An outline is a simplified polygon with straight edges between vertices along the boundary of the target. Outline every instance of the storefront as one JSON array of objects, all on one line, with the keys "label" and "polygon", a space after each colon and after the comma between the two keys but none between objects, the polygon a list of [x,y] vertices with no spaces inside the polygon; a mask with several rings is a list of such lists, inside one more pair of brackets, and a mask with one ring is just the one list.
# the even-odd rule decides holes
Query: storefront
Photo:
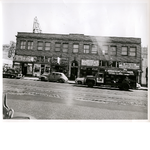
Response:
[{"label": "storefront", "polygon": [[88,75],[93,75],[93,76],[98,72],[99,68],[99,60],[88,60],[82,59],[81,62],[80,73],[80,77],[84,77]]},{"label": "storefront", "polygon": [[123,62],[119,62],[119,68],[124,69],[128,71],[133,71],[136,76],[136,81],[137,83],[141,83],[141,74],[140,63],[133,63]]},{"label": "storefront", "polygon": [[13,67],[18,69],[21,71],[19,72],[23,74],[23,76],[39,76],[45,72],[50,72],[50,64],[47,63],[49,62],[46,62],[41,59],[38,58],[40,57],[32,56],[27,56],[15,55],[13,62]]},{"label": "storefront", "polygon": [[13,67],[16,68],[18,68],[23,75],[26,76],[37,76],[37,77],[44,73],[49,73],[54,71],[61,72],[65,73],[67,76],[68,72],[68,58],[61,58],[61,60],[59,63],[57,57],[52,57],[52,58],[44,56],[27,56],[15,55],[13,63]]}]

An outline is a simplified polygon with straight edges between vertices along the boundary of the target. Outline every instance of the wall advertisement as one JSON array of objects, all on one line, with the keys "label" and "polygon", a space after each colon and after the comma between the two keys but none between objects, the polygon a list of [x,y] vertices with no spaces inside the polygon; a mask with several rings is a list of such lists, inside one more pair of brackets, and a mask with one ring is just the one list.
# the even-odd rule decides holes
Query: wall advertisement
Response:
[{"label": "wall advertisement", "polygon": [[140,69],[140,63],[129,63],[119,62],[119,68],[126,69]]},{"label": "wall advertisement", "polygon": [[81,66],[99,66],[99,60],[86,60],[82,59],[81,62]]},{"label": "wall advertisement", "polygon": [[27,62],[36,62],[37,58],[38,57],[29,56],[25,56],[15,55],[14,57],[14,61]]}]

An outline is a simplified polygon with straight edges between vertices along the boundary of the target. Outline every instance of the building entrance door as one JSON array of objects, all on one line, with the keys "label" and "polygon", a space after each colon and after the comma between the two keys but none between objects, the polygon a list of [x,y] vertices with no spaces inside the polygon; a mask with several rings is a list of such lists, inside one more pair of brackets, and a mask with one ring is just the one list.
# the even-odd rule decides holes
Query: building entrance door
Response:
[{"label": "building entrance door", "polygon": [[86,71],[86,75],[92,75],[92,68],[87,68]]},{"label": "building entrance door", "polygon": [[78,68],[72,67],[71,69],[71,73],[70,80],[75,80],[77,76],[78,70]]},{"label": "building entrance door", "polygon": [[27,64],[26,63],[22,63],[22,73],[25,77],[27,74]]},{"label": "building entrance door", "polygon": [[77,79],[78,73],[78,63],[75,59],[73,62],[72,60],[71,67],[71,71],[70,80],[75,80],[76,77]]}]

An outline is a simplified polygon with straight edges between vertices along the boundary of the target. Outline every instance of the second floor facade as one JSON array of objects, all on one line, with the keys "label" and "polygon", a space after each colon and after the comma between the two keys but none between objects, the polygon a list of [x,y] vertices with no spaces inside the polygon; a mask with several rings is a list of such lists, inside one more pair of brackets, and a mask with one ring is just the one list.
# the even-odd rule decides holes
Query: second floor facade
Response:
[{"label": "second floor facade", "polygon": [[136,62],[140,63],[141,59],[141,39],[139,38],[116,37],[108,37],[92,36],[88,36],[81,34],[70,34],[66,35],[62,34],[52,34],[36,33],[18,32],[17,36],[16,53],[18,55],[32,56],[53,57],[75,57],[78,59],[96,59],[104,61],[109,61],[132,62]]}]

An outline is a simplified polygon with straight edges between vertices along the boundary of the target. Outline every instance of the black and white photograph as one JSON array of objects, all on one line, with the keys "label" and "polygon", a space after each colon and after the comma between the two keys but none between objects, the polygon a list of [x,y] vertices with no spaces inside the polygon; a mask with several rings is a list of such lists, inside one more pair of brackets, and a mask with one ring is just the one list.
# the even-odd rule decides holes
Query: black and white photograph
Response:
[{"label": "black and white photograph", "polygon": [[[26,0],[1,0],[1,27],[2,67],[2,97],[2,121],[8,124],[12,122],[18,123],[27,122],[34,122],[35,127],[38,123],[46,122],[50,123],[57,122],[88,122],[92,123],[96,121],[99,122],[123,121],[132,122],[148,122],[149,118],[148,114],[149,110],[148,95],[148,60],[149,38],[149,4],[148,0],[83,0],[36,0]],[[79,149],[76,145],[70,149]]]}]

